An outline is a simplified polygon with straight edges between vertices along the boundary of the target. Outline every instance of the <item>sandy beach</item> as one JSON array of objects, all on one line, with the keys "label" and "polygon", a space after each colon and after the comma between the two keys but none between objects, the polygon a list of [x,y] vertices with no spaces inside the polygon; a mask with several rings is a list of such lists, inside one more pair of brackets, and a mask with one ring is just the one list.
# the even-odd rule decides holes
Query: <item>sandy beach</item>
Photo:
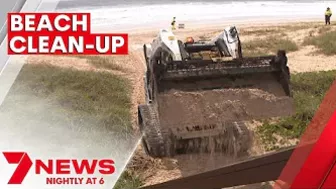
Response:
[{"label": "sandy beach", "polygon": [[[291,41],[297,45],[297,49],[288,52],[288,63],[291,73],[336,70],[336,56],[319,53],[317,47],[310,45],[304,45],[305,38],[316,36],[326,31],[331,31],[336,29],[336,25],[324,26],[324,23],[315,19],[311,20],[281,20],[277,20],[269,21],[268,20],[251,22],[246,21],[233,24],[238,27],[242,44],[248,44],[252,41],[261,41],[261,43],[271,43],[273,42],[264,40],[275,36]],[[42,64],[46,62],[59,67],[72,67],[79,70],[102,71],[108,71],[113,74],[130,79],[132,86],[132,105],[133,125],[135,130],[137,130],[137,105],[144,103],[143,76],[145,69],[145,65],[142,47],[144,43],[150,43],[157,35],[158,29],[139,29],[129,33],[130,46],[130,54],[126,57],[113,57],[114,63],[123,68],[127,72],[122,72],[107,70],[103,68],[96,68],[89,64],[86,59],[71,57],[56,57],[48,56],[30,57],[27,64]],[[173,179],[195,174],[223,166],[238,160],[218,155],[209,154],[180,156],[173,159],[153,159],[145,155],[140,145],[128,166],[130,170],[136,171],[144,181],[145,185],[150,185],[167,181]],[[183,41],[186,37],[191,36],[196,39],[205,38],[210,38],[221,32],[222,29],[231,25],[224,22],[220,23],[196,24],[192,26],[186,25],[185,29],[178,30],[174,32],[177,37]],[[254,155],[259,155],[267,152],[255,141],[254,146],[250,153]],[[259,124],[254,122],[248,127],[253,130]],[[288,143],[283,146],[295,144],[295,141],[289,141]],[[248,49],[253,53],[253,49]],[[259,184],[256,188],[260,187]]]},{"label": "sandy beach", "polygon": [[[269,35],[282,35],[287,39],[294,41],[298,46],[298,50],[292,52],[288,52],[288,63],[292,74],[296,73],[335,70],[336,68],[336,56],[329,56],[318,53],[316,47],[309,45],[303,45],[304,41],[306,37],[313,36],[324,30],[335,29],[335,25],[331,26],[325,27],[323,22],[316,22],[316,20],[303,22],[296,20],[292,20],[289,22],[279,20],[270,22],[266,21],[253,23],[243,23],[235,24],[240,30],[240,37],[243,44],[251,41],[264,39]],[[203,155],[187,156],[180,156],[174,159],[156,160],[150,158],[150,163],[145,163],[141,169],[141,174],[145,177],[145,181],[147,185],[155,184],[185,176],[191,175],[223,166],[236,161],[226,157],[211,155]],[[214,36],[221,31],[225,24],[206,24],[208,25],[196,26],[176,31],[175,34],[182,40],[188,36],[192,36],[196,39],[205,36],[209,37]],[[151,41],[156,35],[158,31],[147,31],[142,33],[136,32],[131,35],[131,48],[134,49],[132,55],[138,58],[140,57],[142,61],[135,61],[138,63],[143,62],[141,55],[142,45]],[[251,153],[255,155],[267,153],[256,143]],[[142,162],[146,157],[140,149],[133,160]],[[251,123],[250,127],[252,129],[258,125],[257,123]],[[283,146],[295,144],[295,141],[289,141],[288,143]],[[246,188],[261,188],[258,184],[255,187],[249,186]],[[138,102],[141,102],[142,96],[138,96]],[[272,41],[267,41],[267,43],[272,43]],[[138,72],[141,74],[142,70]]]}]

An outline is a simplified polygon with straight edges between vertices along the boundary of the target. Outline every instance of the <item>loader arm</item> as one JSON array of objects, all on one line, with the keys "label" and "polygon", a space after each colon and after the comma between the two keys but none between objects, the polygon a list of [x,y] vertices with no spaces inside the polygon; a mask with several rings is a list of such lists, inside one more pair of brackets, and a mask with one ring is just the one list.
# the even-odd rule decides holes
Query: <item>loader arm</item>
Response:
[{"label": "loader arm", "polygon": [[222,56],[231,57],[234,59],[238,59],[243,57],[242,54],[241,44],[238,31],[236,27],[234,26],[230,26],[232,27],[225,28],[222,33],[221,33],[211,41],[217,45]]},{"label": "loader arm", "polygon": [[187,43],[185,46],[185,50],[189,53],[193,53],[205,51],[218,51],[222,57],[230,57],[233,59],[239,59],[243,57],[242,54],[241,43],[239,38],[239,34],[236,28],[237,27],[232,26],[232,27],[225,28],[223,31],[210,41],[202,41],[191,43]]}]

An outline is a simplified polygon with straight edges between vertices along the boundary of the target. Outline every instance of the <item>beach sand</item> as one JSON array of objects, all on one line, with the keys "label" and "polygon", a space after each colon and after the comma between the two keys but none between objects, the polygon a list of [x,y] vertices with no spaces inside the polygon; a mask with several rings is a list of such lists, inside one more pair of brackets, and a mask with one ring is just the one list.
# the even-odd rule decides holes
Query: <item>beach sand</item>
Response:
[{"label": "beach sand", "polygon": [[[239,23],[237,26],[240,31],[240,38],[242,43],[260,38],[261,40],[269,35],[275,35],[264,31],[281,28],[279,35],[286,34],[287,38],[291,39],[299,45],[299,50],[287,53],[288,59],[288,65],[292,73],[316,71],[324,71],[336,69],[336,56],[327,56],[322,54],[316,53],[316,48],[312,46],[305,46],[301,45],[305,37],[311,35],[315,35],[320,29],[324,27],[324,23],[311,20],[305,22],[296,20],[286,21],[279,21]],[[237,159],[232,159],[220,155],[212,154],[187,155],[179,156],[173,159],[153,159],[145,155],[140,145],[129,165],[129,169],[135,171],[144,181],[146,185],[150,185],[159,183],[178,178],[195,174],[217,168],[237,161]],[[144,43],[150,43],[158,34],[157,30],[146,29],[134,31],[129,33],[129,48],[130,52],[127,57],[118,56],[114,58],[116,63],[128,70],[128,73],[122,73],[112,72],[115,74],[119,74],[123,77],[127,77],[132,81],[133,89],[132,101],[133,105],[132,113],[134,122],[134,128],[137,129],[137,105],[145,103],[143,83],[143,75],[145,71],[145,65],[142,47]],[[49,62],[56,66],[64,67],[70,65],[75,68],[96,71],[101,71],[87,63],[85,59],[62,57],[43,56],[35,57],[31,56],[28,60],[28,64],[35,64]],[[230,25],[218,24],[212,24],[188,26],[184,29],[175,31],[176,36],[182,40],[191,35],[196,39],[206,36],[210,37],[220,33],[223,28]],[[265,154],[265,150],[255,140],[255,144],[250,153],[253,155]],[[258,126],[258,123],[252,122],[249,128],[254,128]],[[336,29],[336,25],[328,26]],[[247,188],[253,189],[253,185]]]},{"label": "beach sand", "polygon": [[[291,73],[295,73],[317,71],[324,71],[336,69],[336,56],[328,56],[316,53],[317,49],[313,46],[303,46],[302,44],[305,38],[310,35],[316,35],[317,31],[324,27],[324,23],[314,21],[300,22],[291,20],[291,22],[277,21],[271,23],[266,21],[264,22],[246,24],[236,24],[241,32],[240,36],[242,43],[260,38],[261,39],[270,34],[265,34],[261,31],[280,28],[284,28],[283,32],[299,46],[299,50],[287,53],[288,59],[288,63]],[[144,163],[142,161],[137,163],[146,165],[138,171],[144,178],[146,185],[151,185],[182,177],[191,175],[210,170],[236,162],[239,160],[225,157],[220,154],[201,154],[196,155],[182,155],[172,159],[166,159],[160,160],[149,158],[151,163]],[[176,31],[175,33],[182,41],[188,36],[192,36],[196,39],[201,36],[214,36],[222,30],[226,25],[217,25],[207,24],[209,25],[197,26]],[[141,51],[143,44],[151,42],[157,35],[157,31],[149,31],[143,32],[139,31],[131,35],[131,49]],[[254,141],[254,146],[250,153],[254,155],[260,155],[266,153],[264,149],[258,145],[259,141]],[[140,146],[135,156],[147,158]],[[251,122],[248,128],[253,129],[258,126],[259,122]],[[256,184],[245,187],[251,189],[256,188],[260,188],[262,184]],[[295,144],[295,141],[290,141],[283,146]],[[136,165],[136,157],[130,165]],[[336,28],[334,25],[330,27]],[[260,34],[254,34],[259,32],[260,30]]]}]

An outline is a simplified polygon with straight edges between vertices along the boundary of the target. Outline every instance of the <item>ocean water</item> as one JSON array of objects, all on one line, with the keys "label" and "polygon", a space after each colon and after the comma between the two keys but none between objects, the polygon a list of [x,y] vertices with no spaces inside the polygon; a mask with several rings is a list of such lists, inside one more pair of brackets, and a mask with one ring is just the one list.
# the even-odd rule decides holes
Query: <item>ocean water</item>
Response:
[{"label": "ocean water", "polygon": [[206,0],[172,0],[168,1],[160,0],[73,0],[61,0],[57,7],[58,12],[91,12],[91,23],[94,28],[107,28],[113,30],[120,30],[131,27],[136,28],[154,27],[161,28],[168,27],[173,17],[177,17],[177,23],[193,24],[195,23],[222,22],[234,22],[238,20],[263,20],[274,19],[278,20],[285,19],[319,19],[323,20],[326,7],[336,8],[336,1],[316,1],[310,0],[276,1],[262,1],[258,0],[244,1]]}]

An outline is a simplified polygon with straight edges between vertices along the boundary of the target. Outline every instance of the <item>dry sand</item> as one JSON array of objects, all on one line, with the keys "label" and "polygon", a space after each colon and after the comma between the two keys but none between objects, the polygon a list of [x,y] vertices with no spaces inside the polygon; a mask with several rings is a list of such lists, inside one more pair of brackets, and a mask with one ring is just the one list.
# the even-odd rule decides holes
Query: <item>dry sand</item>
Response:
[{"label": "dry sand", "polygon": [[255,88],[247,88],[243,89],[237,89],[215,90],[195,92],[190,92],[172,91],[159,95],[159,109],[161,124],[166,127],[179,127],[182,125],[190,126],[197,125],[201,125],[213,123],[233,121],[241,121],[264,118],[267,118],[292,115],[294,111],[293,104],[293,100],[286,96],[279,97],[271,93],[266,92],[263,90]]},{"label": "dry sand", "polygon": [[[153,159],[146,156],[140,146],[130,164],[131,168],[137,170],[147,185],[159,183],[185,176],[191,175],[223,166],[238,160],[219,154],[210,154],[188,155],[177,156],[175,159]],[[115,57],[118,63],[129,71],[120,75],[131,79],[133,86],[133,93],[132,100],[134,107],[131,111],[134,116],[135,129],[136,127],[137,105],[144,103],[143,76],[145,68],[144,59],[142,53],[142,44],[151,42],[157,35],[157,31],[144,31],[143,33],[130,33],[130,55],[127,57]],[[315,55],[313,47],[309,46],[288,54],[289,62],[288,62],[291,72],[301,72],[314,71],[331,70],[336,69],[336,56]],[[52,64],[61,67],[73,67],[77,69],[83,69],[95,71],[100,71],[100,69],[96,68],[89,64],[85,60],[78,58],[67,58],[44,56],[46,57],[31,57],[28,63],[42,63],[49,62],[52,58]],[[213,26],[204,26],[201,28],[191,28],[174,32],[183,40],[188,36],[194,36],[196,39],[201,36],[212,36],[221,31],[223,27]],[[253,98],[255,94],[261,92],[254,89],[246,92],[241,95],[235,96],[235,91],[231,91],[231,96],[236,100],[235,104],[227,104],[219,98],[220,106],[233,107],[237,104],[242,97]],[[288,31],[288,35],[293,37],[294,40],[299,42],[311,32],[311,28],[306,28]],[[244,24],[239,29],[252,31],[257,30],[261,27],[268,28],[277,27],[277,22],[270,25],[264,24],[254,24]],[[265,153],[264,149],[255,144],[251,150],[250,154],[257,155]],[[255,102],[259,107],[258,100],[260,94],[256,96],[256,101],[248,106],[251,110],[246,113],[255,112],[252,108],[257,108]],[[242,42],[258,37],[255,35],[241,35]],[[255,122],[249,122],[249,128],[253,129],[261,123]],[[271,103],[274,96],[267,94],[262,94],[270,97],[267,106]],[[298,24],[291,24],[292,26],[303,25],[307,26],[310,23],[302,23]],[[188,109],[182,109],[180,110],[187,114]],[[200,97],[198,103],[204,103]],[[205,112],[207,111],[201,111],[198,115]],[[258,140],[253,142],[258,145]],[[323,23],[319,24],[322,28]],[[189,99],[180,99],[184,101]],[[198,109],[200,107],[192,107]],[[241,113],[238,108],[238,113]],[[166,111],[173,111],[171,110],[163,110]],[[212,97],[206,98],[211,99]],[[277,106],[277,104],[272,105]]]},{"label": "dry sand", "polygon": [[[211,170],[239,161],[240,160],[217,153],[215,154],[180,155],[172,159],[150,159],[155,162],[151,168],[139,170],[139,174],[144,173],[146,185],[150,185],[159,183],[182,177],[191,175]],[[257,112],[253,108],[266,110],[259,106],[258,98],[263,95],[267,96],[270,100],[275,98],[277,92],[265,94],[255,89],[251,89],[236,97],[235,91],[230,91],[232,96],[236,101],[228,104],[217,95],[216,98],[203,96],[207,93],[195,94],[199,96],[195,98],[189,98],[184,95],[182,97],[178,92],[171,96],[163,96],[162,104],[168,106],[164,106],[161,111],[175,114],[175,119],[167,119],[164,121],[173,125],[177,122],[183,122],[187,117],[190,122],[195,121],[195,117],[210,117],[213,115],[206,115],[207,110],[202,109],[201,104],[207,103],[209,99],[216,99],[213,103],[220,102],[220,106],[235,107],[238,113],[246,113],[246,107],[242,107],[238,110],[236,104],[239,104],[239,99],[244,98],[249,98],[256,97],[250,104],[251,112]],[[336,56],[327,56],[315,53],[316,49],[310,45],[306,47],[300,47],[298,51],[294,52],[288,53],[288,65],[292,73],[315,71],[324,71],[336,69]],[[290,26],[300,28],[293,30],[288,30],[287,35],[300,45],[305,37],[310,35],[311,31],[317,27],[322,27],[324,23],[318,24],[314,23],[315,27],[309,27],[310,23],[296,23],[287,25],[274,23],[270,25],[264,24],[250,26],[252,25],[245,25],[240,28],[242,30],[255,31],[261,28],[284,27]],[[184,40],[188,36],[192,36],[197,39],[201,36],[211,37],[218,33],[222,28],[211,26],[201,28],[196,28],[181,30],[176,32],[180,39]],[[132,36],[132,42],[133,49],[142,50],[142,44],[150,42],[156,37],[157,32],[149,32]],[[253,147],[249,150],[250,155],[260,155],[266,153],[257,140],[253,140]],[[255,35],[240,35],[242,42],[260,37]],[[247,123],[250,130],[254,130],[261,122],[252,121]],[[264,188],[269,184],[256,184],[245,187],[250,189],[257,188]],[[275,102],[272,106],[282,109],[284,114],[289,110],[284,107],[280,108],[281,100]],[[169,109],[169,103],[173,103],[177,108]],[[145,156],[142,150],[135,152],[140,156]],[[189,111],[190,108],[200,111],[194,114]],[[191,106],[179,106],[182,102]],[[182,117],[178,115],[184,114],[191,115]],[[265,103],[264,108],[270,104]],[[288,141],[292,144],[296,142]],[[206,122],[207,118],[202,120]],[[241,157],[242,160],[247,157]],[[196,103],[192,100],[196,99]],[[223,111],[218,112],[223,114]]]}]

